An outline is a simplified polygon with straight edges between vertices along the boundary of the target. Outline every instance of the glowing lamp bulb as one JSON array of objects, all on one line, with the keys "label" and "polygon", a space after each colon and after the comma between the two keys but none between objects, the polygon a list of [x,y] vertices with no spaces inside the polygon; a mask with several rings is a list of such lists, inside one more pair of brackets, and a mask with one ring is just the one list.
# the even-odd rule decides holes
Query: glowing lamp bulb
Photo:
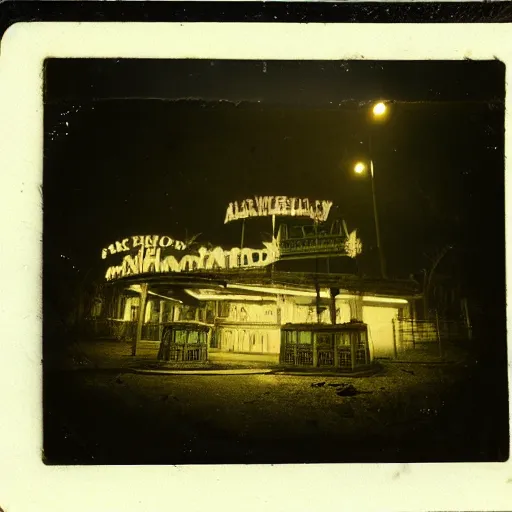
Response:
[{"label": "glowing lamp bulb", "polygon": [[382,102],[378,102],[373,108],[373,114],[376,116],[382,116],[386,111],[386,105]]},{"label": "glowing lamp bulb", "polygon": [[360,162],[355,165],[354,170],[357,174],[360,174],[364,172],[366,168],[365,164],[364,164]]}]

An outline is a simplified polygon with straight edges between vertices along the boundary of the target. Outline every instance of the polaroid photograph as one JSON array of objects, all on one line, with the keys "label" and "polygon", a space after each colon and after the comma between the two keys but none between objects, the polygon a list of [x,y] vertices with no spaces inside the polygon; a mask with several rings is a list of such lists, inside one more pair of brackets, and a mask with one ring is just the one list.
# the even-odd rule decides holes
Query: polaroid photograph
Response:
[{"label": "polaroid photograph", "polygon": [[[328,508],[347,495],[353,508],[395,510],[479,508],[510,496],[509,407],[505,259],[506,137],[510,49],[504,25],[124,24],[24,23],[11,26],[2,39],[4,178],[3,216],[8,226],[4,294],[11,296],[4,318],[9,332],[2,372],[7,396],[3,469],[12,503],[32,502],[20,482],[26,468],[39,504],[75,502],[78,508],[136,506],[135,489],[141,489],[145,507],[159,506],[171,495],[183,506],[200,511],[215,497],[230,492],[228,506],[248,495],[243,510]],[[105,494],[74,495],[84,485]],[[26,460],[15,470],[9,461]]]}]

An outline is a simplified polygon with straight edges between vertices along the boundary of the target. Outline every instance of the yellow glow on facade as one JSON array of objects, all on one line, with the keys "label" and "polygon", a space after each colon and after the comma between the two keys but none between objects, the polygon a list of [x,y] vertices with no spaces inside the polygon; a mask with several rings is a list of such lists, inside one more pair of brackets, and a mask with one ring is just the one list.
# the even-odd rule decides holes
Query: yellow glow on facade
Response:
[{"label": "yellow glow on facade", "polygon": [[[316,297],[316,291],[297,290],[289,288],[256,286],[246,285],[234,285],[228,284],[226,288],[235,289],[280,295],[284,295],[310,297]],[[388,297],[383,297],[368,295],[362,297],[363,301],[368,302],[376,302],[402,304],[408,304],[407,299]],[[357,296],[352,294],[346,294],[340,293],[336,298],[340,300],[348,300],[357,298]],[[320,292],[320,298],[330,298],[331,296],[329,290],[323,288]]]},{"label": "yellow glow on facade", "polygon": [[[163,295],[150,291],[148,291],[148,295],[150,295],[164,299],[173,302],[177,303],[182,304],[182,301],[179,300],[174,298]],[[132,285],[128,287],[128,290],[130,290],[140,294],[142,293],[142,290],[140,285]]]},{"label": "yellow glow on facade", "polygon": [[125,302],[124,308],[124,312],[122,314],[122,321],[136,321],[138,313],[138,309],[140,306],[140,297],[128,297]]},{"label": "yellow glow on facade", "polygon": [[[276,296],[280,295],[300,297],[316,297],[316,291],[299,290],[288,288],[245,285],[234,285],[228,284],[226,288],[231,289],[256,292],[263,294],[268,294]],[[185,289],[186,293],[198,300],[230,300],[257,301],[274,300],[274,297],[267,297],[260,295],[245,295],[225,294],[217,293],[213,290],[204,290],[197,292],[190,289]],[[395,304],[408,304],[407,299],[366,295],[361,297],[364,302],[375,302]],[[342,293],[336,296],[336,300],[352,300],[357,298],[357,295]],[[148,290],[148,294],[166,299],[175,302],[182,303],[177,299],[158,294]],[[327,299],[331,297],[329,290],[323,288],[319,294],[321,298]],[[140,285],[132,285],[128,288],[139,293],[141,293]]]},{"label": "yellow glow on facade", "polygon": [[242,322],[247,325],[257,323],[257,324],[276,325],[277,323],[277,306],[276,302],[263,305],[259,304],[239,304],[233,301],[229,306],[229,311],[227,316],[222,318],[224,321],[229,323],[234,322]]},{"label": "yellow glow on facade", "polygon": [[174,298],[169,297],[164,295],[158,294],[154,292],[148,291],[148,295],[154,296],[163,299],[173,302],[177,303],[182,304],[182,301],[179,300]]},{"label": "yellow glow on facade", "polygon": [[[242,290],[279,295],[304,296],[305,297],[316,297],[316,292],[312,291],[297,290],[286,288],[257,286],[243,285],[232,285],[228,284],[227,288],[230,288]],[[330,294],[328,290],[320,290],[320,297],[325,298],[329,298]]]},{"label": "yellow glow on facade", "polygon": [[398,315],[398,308],[371,305],[363,307],[363,320],[368,326],[368,332],[370,344],[370,349],[372,357],[393,357],[394,349],[393,321]]},{"label": "yellow glow on facade", "polygon": [[186,289],[185,292],[197,300],[222,300],[243,301],[260,302],[264,301],[273,300],[270,298],[266,298],[261,296],[249,295],[238,295],[207,293],[197,293],[189,289]]},{"label": "yellow glow on facade", "polygon": [[[353,293],[345,291],[337,295],[335,301],[335,312],[331,310],[330,291],[325,287],[319,291],[321,302],[315,305],[316,291],[312,288],[293,289],[286,286],[228,284],[227,288],[211,286],[203,288],[184,289],[187,294],[200,302],[195,307],[215,312],[215,319],[208,320],[216,326],[216,348],[222,351],[253,353],[279,353],[282,326],[288,324],[317,324],[328,325],[332,323],[332,315],[335,314],[337,324],[358,320],[367,323],[371,357],[393,357],[396,350],[396,339],[392,324],[399,316],[401,310],[407,312],[408,301],[404,298]],[[136,321],[140,305],[140,297],[135,296],[124,299],[122,319],[126,321]],[[155,322],[155,305],[158,299],[177,300],[148,290],[148,295],[155,298],[147,303],[144,313],[144,323]],[[179,320],[181,308],[174,306],[171,320]],[[128,288],[136,292],[141,292],[140,285],[133,285]],[[196,318],[204,321],[205,316],[196,314]]]},{"label": "yellow glow on facade", "polygon": [[394,298],[383,297],[373,296],[364,296],[362,301],[369,302],[378,302],[385,303],[404,304],[408,304],[408,302],[406,299]]},{"label": "yellow glow on facade", "polygon": [[275,354],[279,354],[280,350],[280,328],[276,328],[269,324],[268,326],[264,327],[260,325],[257,329],[251,328],[241,330],[237,327],[232,327],[220,325],[218,333],[218,341],[222,351],[231,352],[239,352],[250,353],[248,352]]}]

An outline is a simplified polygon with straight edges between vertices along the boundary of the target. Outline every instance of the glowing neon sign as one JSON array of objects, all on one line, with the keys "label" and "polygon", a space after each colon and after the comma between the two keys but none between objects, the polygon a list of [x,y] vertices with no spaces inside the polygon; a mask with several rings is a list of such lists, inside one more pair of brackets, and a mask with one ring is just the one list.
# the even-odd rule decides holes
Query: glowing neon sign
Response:
[{"label": "glowing neon sign", "polygon": [[204,247],[199,248],[195,254],[187,254],[180,258],[173,255],[163,256],[161,247],[141,247],[136,255],[125,255],[120,265],[109,267],[105,276],[107,280],[111,280],[138,274],[153,273],[184,272],[224,269],[259,267],[265,266],[278,260],[279,256],[279,247],[274,243],[264,242],[264,248],[259,250],[248,248],[241,249],[237,247],[227,250],[218,247],[211,249]]},{"label": "glowing neon sign", "polygon": [[231,221],[252,217],[273,216],[286,216],[307,217],[322,222],[326,221],[333,203],[330,201],[321,200],[311,201],[306,198],[292,198],[285,196],[256,196],[252,198],[245,199],[240,202],[236,201],[228,204],[225,217],[225,224]]},{"label": "glowing neon sign", "polygon": [[362,253],[362,244],[361,240],[357,236],[357,231],[355,230],[349,234],[344,243],[344,248],[346,253],[349,257],[354,258],[358,255]]},{"label": "glowing neon sign", "polygon": [[106,259],[108,255],[112,255],[121,252],[126,252],[138,247],[149,248],[173,248],[177,250],[184,250],[188,246],[183,242],[175,240],[168,236],[150,235],[141,235],[139,236],[134,236],[126,238],[120,241],[117,241],[102,249],[102,259]]}]

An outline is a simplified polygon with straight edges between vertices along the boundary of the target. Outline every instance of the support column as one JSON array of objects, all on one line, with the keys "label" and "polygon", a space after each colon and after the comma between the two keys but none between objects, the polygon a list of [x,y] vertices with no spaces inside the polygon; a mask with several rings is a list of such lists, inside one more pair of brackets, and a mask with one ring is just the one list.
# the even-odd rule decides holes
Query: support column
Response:
[{"label": "support column", "polygon": [[317,323],[321,323],[321,315],[320,296],[320,287],[318,283],[318,282],[315,283],[316,297],[316,311]]},{"label": "support column", "polygon": [[394,358],[396,359],[398,358],[397,343],[397,328],[396,324],[397,320],[394,318],[392,319],[393,335],[393,342]]},{"label": "support column", "polygon": [[[410,303],[410,316],[411,320],[416,320],[417,315],[416,312],[416,303],[415,299],[412,299]],[[428,315],[423,319],[426,321],[428,320]]]},{"label": "support column", "polygon": [[142,329],[144,321],[146,305],[147,301],[147,295],[148,287],[147,283],[143,283],[141,286],[140,304],[139,307],[138,319],[136,335],[133,342],[132,349],[132,356],[136,356],[137,346],[138,342],[141,340],[142,334]]},{"label": "support column", "polygon": [[356,346],[357,338],[359,335],[356,330],[350,333],[351,358],[351,365],[352,371],[354,371],[356,366]]},{"label": "support column", "polygon": [[330,291],[330,310],[331,324],[335,325],[336,323],[336,298],[340,291],[338,288],[331,288]]},{"label": "support column", "polygon": [[317,336],[316,332],[311,332],[312,339],[313,357],[313,367],[317,368],[318,362],[317,341]]},{"label": "support column", "polygon": [[120,319],[124,317],[124,311],[122,311],[123,300],[124,296],[123,291],[125,290],[118,290],[117,297],[117,303],[116,314],[115,319]]},{"label": "support column", "polygon": [[163,325],[164,310],[165,302],[164,300],[160,300],[159,309],[159,341],[162,341]]},{"label": "support column", "polygon": [[362,322],[363,320],[363,301],[361,296],[359,294],[354,298],[349,300],[350,313],[351,317],[350,320],[356,320]]}]

